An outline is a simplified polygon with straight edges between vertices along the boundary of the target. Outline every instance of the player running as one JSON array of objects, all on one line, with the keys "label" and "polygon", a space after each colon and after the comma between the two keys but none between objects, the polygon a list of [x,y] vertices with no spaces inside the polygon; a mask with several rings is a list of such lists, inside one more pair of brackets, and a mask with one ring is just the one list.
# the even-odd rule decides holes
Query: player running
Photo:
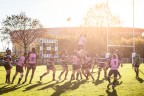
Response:
[{"label": "player running", "polygon": [[18,61],[17,65],[16,66],[16,72],[14,76],[13,75],[12,83],[13,83],[18,73],[20,73],[20,77],[17,84],[19,85],[23,77],[23,66],[25,66],[26,62],[27,53],[23,53],[25,54],[19,58]]},{"label": "player running", "polygon": [[54,62],[54,54],[53,52],[49,59],[46,60],[48,60],[47,63],[47,72],[46,72],[42,75],[40,77],[40,82],[44,76],[48,74],[49,74],[50,70],[54,71],[53,72],[53,77],[52,81],[55,81],[55,76],[56,70]]},{"label": "player running", "polygon": [[11,50],[6,50],[6,55],[4,57],[4,67],[6,71],[6,79],[5,83],[11,84],[10,79],[11,70],[12,66],[12,59],[11,54]]},{"label": "player running", "polygon": [[140,57],[138,54],[136,54],[133,59],[133,64],[134,70],[136,74],[136,78],[139,78],[139,67],[141,62]]},{"label": "player running", "polygon": [[[109,64],[110,68],[110,70],[108,74],[108,79],[109,85],[108,83],[107,87],[109,90],[109,86],[112,85],[113,90],[116,85],[117,78],[119,65],[119,59],[118,59],[116,54],[113,54]],[[114,80],[111,84],[110,78],[114,73]]]},{"label": "player running", "polygon": [[61,60],[62,66],[63,69],[58,78],[60,79],[58,80],[61,80],[61,76],[62,76],[65,71],[66,73],[65,72],[65,76],[64,80],[68,79],[67,78],[68,70],[68,56],[69,58],[67,51],[65,49],[62,54]]},{"label": "player running", "polygon": [[27,77],[29,73],[29,72],[32,68],[32,73],[29,83],[30,85],[33,78],[35,71],[37,63],[37,54],[35,48],[32,48],[32,53],[31,51],[28,55],[28,61],[27,70],[25,78],[25,82],[24,80],[23,84],[27,81]]}]

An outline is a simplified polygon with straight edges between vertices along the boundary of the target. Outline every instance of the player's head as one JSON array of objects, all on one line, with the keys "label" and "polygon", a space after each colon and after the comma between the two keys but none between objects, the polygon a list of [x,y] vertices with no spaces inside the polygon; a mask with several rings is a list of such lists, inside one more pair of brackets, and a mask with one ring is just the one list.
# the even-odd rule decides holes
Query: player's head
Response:
[{"label": "player's head", "polygon": [[27,53],[24,53],[24,56],[27,56]]},{"label": "player's head", "polygon": [[134,55],[137,57],[139,57],[139,54]]},{"label": "player's head", "polygon": [[74,55],[77,55],[78,53],[75,49],[74,51]]},{"label": "player's head", "polygon": [[115,54],[119,54],[119,51],[117,50],[114,51]]},{"label": "player's head", "polygon": [[11,54],[11,50],[7,49],[9,50],[6,50],[6,52],[9,56]]},{"label": "player's head", "polygon": [[80,57],[81,56],[79,51],[75,50],[74,53],[75,56]]},{"label": "player's head", "polygon": [[36,51],[36,50],[33,46],[32,51],[34,54]]},{"label": "player's head", "polygon": [[101,58],[105,58],[105,54],[103,52],[100,56]]},{"label": "player's head", "polygon": [[67,52],[64,48],[63,53],[63,54],[67,54]]},{"label": "player's head", "polygon": [[113,59],[117,58],[117,56],[118,55],[114,54],[112,56]]},{"label": "player's head", "polygon": [[56,54],[54,50],[51,51],[51,56],[54,56]]}]

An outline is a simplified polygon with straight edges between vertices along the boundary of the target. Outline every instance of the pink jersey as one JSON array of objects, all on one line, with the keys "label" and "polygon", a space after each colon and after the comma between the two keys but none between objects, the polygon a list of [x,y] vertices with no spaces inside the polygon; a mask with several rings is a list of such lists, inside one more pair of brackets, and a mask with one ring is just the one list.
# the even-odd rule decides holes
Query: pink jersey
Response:
[{"label": "pink jersey", "polygon": [[78,45],[79,44],[80,45],[84,45],[85,41],[85,37],[81,36],[79,39]]},{"label": "pink jersey", "polygon": [[111,61],[110,66],[112,67],[109,69],[114,70],[118,70],[119,65],[119,61],[116,57],[116,59],[112,58]]},{"label": "pink jersey", "polygon": [[25,62],[25,57],[23,56],[21,56],[18,61],[18,64],[16,64],[22,67]]},{"label": "pink jersey", "polygon": [[30,53],[29,56],[28,60],[29,58],[29,64],[36,64],[36,62],[37,54],[35,53]]},{"label": "pink jersey", "polygon": [[78,65],[80,63],[80,59],[78,57],[74,55],[72,59],[72,64],[74,65]]}]

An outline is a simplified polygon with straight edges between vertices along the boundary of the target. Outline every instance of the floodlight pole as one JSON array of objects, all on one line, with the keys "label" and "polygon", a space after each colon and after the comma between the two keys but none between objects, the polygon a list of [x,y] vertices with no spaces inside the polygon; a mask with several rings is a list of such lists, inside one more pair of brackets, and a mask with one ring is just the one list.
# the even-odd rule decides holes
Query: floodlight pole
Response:
[{"label": "floodlight pole", "polygon": [[106,48],[107,52],[106,50],[107,54],[109,52],[108,45],[108,35],[109,29],[108,16],[108,0],[107,0],[106,4],[107,8],[107,19],[106,17],[107,21],[107,28],[106,37],[107,39],[106,41],[107,45],[106,43],[107,46],[107,50]]},{"label": "floodlight pole", "polygon": [[108,42],[109,38],[108,39],[109,28],[109,24],[108,15],[109,17],[108,12],[108,0],[107,0],[106,5],[107,6],[106,9],[107,13],[106,11],[107,17],[106,16],[107,21],[106,19],[107,23],[106,36],[106,48],[107,46],[106,51],[105,58],[109,58],[110,55],[109,50],[109,46]]},{"label": "floodlight pole", "polygon": [[134,60],[133,60],[136,54],[135,49],[135,38],[134,40],[135,35],[134,24],[134,0],[133,1],[133,6],[132,4],[133,10],[132,8],[133,12],[133,47],[132,60],[132,65],[133,63]]},{"label": "floodlight pole", "polygon": [[134,20],[134,0],[133,1],[133,53],[135,53],[135,40],[134,39],[135,35],[135,31],[134,26],[135,28],[134,23],[135,23]]}]

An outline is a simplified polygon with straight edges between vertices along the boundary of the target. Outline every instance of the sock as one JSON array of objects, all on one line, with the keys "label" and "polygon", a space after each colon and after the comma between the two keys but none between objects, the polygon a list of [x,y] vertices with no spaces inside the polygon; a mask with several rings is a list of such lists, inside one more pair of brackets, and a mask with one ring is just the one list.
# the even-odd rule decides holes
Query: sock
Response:
[{"label": "sock", "polygon": [[139,72],[137,69],[136,74],[137,77],[139,73]]},{"label": "sock", "polygon": [[61,73],[59,77],[60,78],[64,72],[61,72]]},{"label": "sock", "polygon": [[9,83],[10,81],[10,74],[8,74],[8,79],[7,77]]},{"label": "sock", "polygon": [[65,73],[65,80],[67,78],[67,74],[69,73]]},{"label": "sock", "polygon": [[53,80],[55,80],[55,73],[53,73]]},{"label": "sock", "polygon": [[82,73],[80,73],[80,76],[82,80]]},{"label": "sock", "polygon": [[116,80],[114,80],[113,83],[113,85],[116,85]]},{"label": "sock", "polygon": [[46,75],[48,74],[46,73],[44,73],[41,77],[45,76]]},{"label": "sock", "polygon": [[98,78],[97,76],[98,80],[100,76],[100,70],[98,73]]},{"label": "sock", "polygon": [[20,84],[21,78],[19,78],[18,83],[19,84]]},{"label": "sock", "polygon": [[77,75],[76,80],[78,80],[79,74],[78,72]]},{"label": "sock", "polygon": [[12,84],[13,83],[16,77],[14,76],[12,80]]},{"label": "sock", "polygon": [[94,78],[91,74],[91,77],[94,81]]},{"label": "sock", "polygon": [[139,76],[139,69],[137,72],[137,76]]},{"label": "sock", "polygon": [[73,73],[71,76],[71,79],[69,80],[73,80],[74,78],[73,79],[74,75]]},{"label": "sock", "polygon": [[109,83],[110,83],[110,77],[107,78]]},{"label": "sock", "polygon": [[8,81],[8,73],[6,76],[6,79],[5,83],[9,82]]},{"label": "sock", "polygon": [[118,73],[119,77],[121,77],[119,70]]}]

